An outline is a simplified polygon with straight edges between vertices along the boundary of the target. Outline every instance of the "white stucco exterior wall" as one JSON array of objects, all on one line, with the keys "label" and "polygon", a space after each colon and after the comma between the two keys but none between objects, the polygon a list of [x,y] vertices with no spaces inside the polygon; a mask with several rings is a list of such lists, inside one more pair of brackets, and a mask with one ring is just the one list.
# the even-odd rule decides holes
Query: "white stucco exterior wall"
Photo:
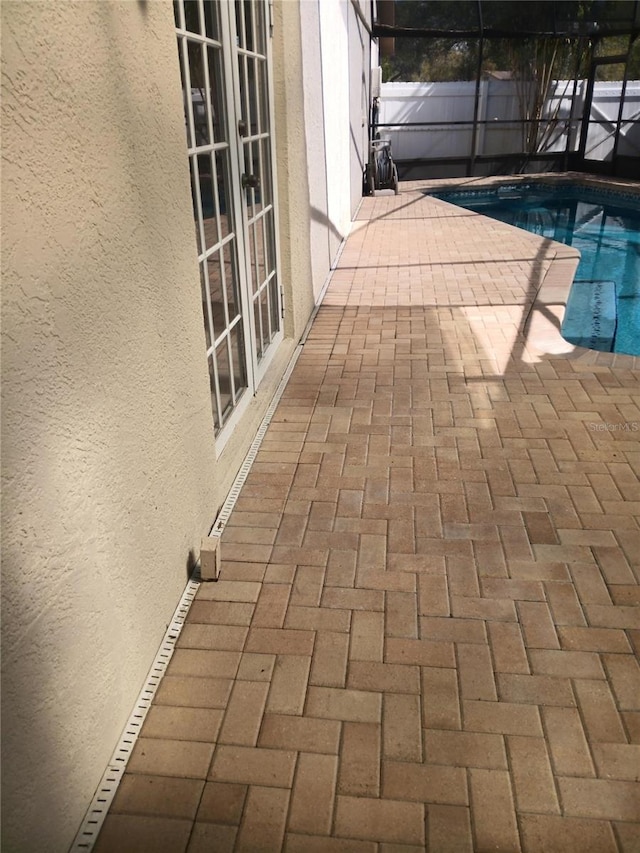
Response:
[{"label": "white stucco exterior wall", "polygon": [[[327,210],[331,226],[330,243],[333,257],[339,244],[338,234],[346,234],[362,197],[363,173],[367,158],[370,66],[370,41],[369,34],[357,15],[350,0],[322,0],[319,4],[320,33],[322,57],[323,103],[327,185]],[[368,4],[360,3],[361,10],[368,20]]]},{"label": "white stucco exterior wall", "polygon": [[[370,36],[362,21],[355,11],[354,6],[350,2],[349,7],[349,105],[350,127],[350,211],[353,216],[362,198],[363,176],[368,157],[368,131],[369,109],[370,66]],[[371,4],[356,0],[363,15],[368,19],[367,12]]]},{"label": "white stucco exterior wall", "polygon": [[[338,230],[328,215],[327,172],[328,163],[325,145],[325,95],[323,81],[322,47],[320,37],[320,0],[304,0],[300,5],[300,26],[304,48],[302,53],[305,129],[309,187],[311,264],[314,296],[316,302],[325,281],[335,254],[335,246],[346,235]],[[330,99],[332,94],[326,93]]]},{"label": "white stucco exterior wall", "polygon": [[187,563],[215,516],[221,488],[214,483],[215,455],[172,4],[152,2],[2,2],[3,93],[2,486],[3,532],[2,694],[3,850],[66,852],[128,716],[187,578]]},{"label": "white stucco exterior wall", "polygon": [[322,54],[322,74],[324,90],[324,131],[327,177],[328,217],[333,227],[330,235],[332,255],[336,252],[340,241],[335,233],[346,234],[350,226],[352,212],[351,207],[351,184],[349,127],[350,123],[349,108],[350,101],[349,88],[349,0],[322,0],[319,7]]},{"label": "white stucco exterior wall", "polygon": [[308,162],[306,140],[304,92],[302,77],[302,38],[300,22],[300,5],[289,0],[278,0],[274,5],[273,59],[276,164],[279,207],[280,251],[285,309],[285,333],[297,341],[303,332],[314,305],[314,293],[310,241],[311,218]]},{"label": "white stucco exterior wall", "polygon": [[[362,198],[363,172],[367,156],[370,65],[370,37],[350,0],[303,0],[296,2],[276,3],[276,39],[280,28],[286,48],[282,56],[282,67],[276,66],[276,101],[285,117],[278,122],[279,174],[286,174],[290,186],[281,193],[287,200],[283,221],[283,266],[286,272],[288,262],[298,260],[298,267],[310,269],[314,301],[318,297],[342,240],[348,234],[352,218]],[[294,221],[310,230],[308,244],[287,248],[288,226]],[[298,148],[301,137],[305,143],[304,158]],[[302,65],[302,78],[297,70]]]}]

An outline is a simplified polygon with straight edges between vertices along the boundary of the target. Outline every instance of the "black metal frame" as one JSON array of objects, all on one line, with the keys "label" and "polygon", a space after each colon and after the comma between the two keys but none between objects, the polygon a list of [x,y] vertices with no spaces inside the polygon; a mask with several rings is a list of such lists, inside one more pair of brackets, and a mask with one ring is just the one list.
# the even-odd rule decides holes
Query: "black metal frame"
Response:
[{"label": "black metal frame", "polygon": [[550,30],[540,28],[524,29],[503,29],[486,26],[484,22],[483,7],[483,0],[474,0],[477,13],[477,27],[462,29],[449,29],[417,27],[403,27],[381,23],[376,18],[376,4],[372,1],[372,33],[374,37],[393,38],[414,37],[437,38],[511,38],[515,39],[536,36],[555,38],[572,38],[586,36],[592,38],[636,34],[640,34],[640,4],[638,0],[630,0],[633,4],[633,11],[624,22],[618,26],[612,26],[606,20],[574,21],[565,21],[557,13],[558,4],[552,0],[547,0],[548,6],[553,9],[554,27]]},{"label": "black metal frame", "polygon": [[[550,1],[554,14],[554,30],[527,30],[507,31],[484,26],[483,0],[476,0],[477,27],[471,29],[447,30],[432,28],[410,28],[380,23],[375,18],[375,4],[372,0],[372,36],[380,38],[472,38],[478,40],[478,58],[476,76],[473,120],[467,121],[446,122],[442,121],[395,124],[380,124],[377,120],[377,111],[371,107],[370,140],[382,128],[444,126],[467,126],[471,128],[471,150],[466,158],[425,158],[419,161],[396,161],[401,178],[406,178],[409,172],[415,177],[449,176],[445,174],[447,164],[453,166],[464,162],[466,175],[486,174],[482,167],[489,162],[495,162],[507,169],[515,167],[517,171],[531,171],[534,164],[547,161],[553,170],[593,171],[640,179],[640,158],[622,157],[618,153],[621,124],[639,124],[639,121],[623,121],[622,112],[628,77],[629,57],[635,41],[640,35],[640,0],[633,0],[633,10],[627,23],[614,26],[602,26],[596,21],[559,23],[555,2]],[[476,154],[476,145],[479,127],[490,122],[479,119],[480,88],[485,40],[510,38],[515,40],[536,36],[587,41],[594,45],[604,37],[627,35],[629,39],[626,54],[600,58],[592,53],[585,103],[582,115],[575,115],[578,73],[578,60],[574,74],[570,116],[568,120],[569,130],[575,128],[579,137],[578,152],[572,150],[573,134],[568,132],[566,151],[551,154],[518,152],[511,155],[481,156]],[[596,72],[599,66],[612,63],[625,64],[622,94],[617,118],[612,157],[610,161],[594,161],[585,157],[588,130],[590,125],[607,122],[590,119]],[[501,124],[523,126],[533,120],[514,120],[490,121],[492,127]]]}]

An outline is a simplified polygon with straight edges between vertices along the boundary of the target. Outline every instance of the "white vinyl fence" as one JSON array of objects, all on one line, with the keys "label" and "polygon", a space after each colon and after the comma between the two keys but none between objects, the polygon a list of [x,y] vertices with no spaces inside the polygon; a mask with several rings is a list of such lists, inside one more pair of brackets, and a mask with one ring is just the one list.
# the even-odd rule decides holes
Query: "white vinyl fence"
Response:
[{"label": "white vinyl fence", "polygon": [[[472,153],[473,122],[476,82],[382,83],[379,107],[379,124],[392,124],[398,127],[380,127],[380,136],[391,140],[394,159],[398,161],[438,158],[503,155],[524,152],[524,144],[517,84],[513,81],[487,79],[480,82],[478,121],[487,123],[478,125],[475,149]],[[544,114],[552,117],[558,107],[556,128],[545,142],[543,152],[565,152],[567,145],[567,135],[571,134],[569,151],[577,150],[587,85],[587,81],[579,80],[572,112],[573,81],[556,81]],[[586,159],[607,160],[612,154],[622,86],[622,82],[599,82],[595,84],[586,149]],[[640,81],[629,81],[627,85],[618,153],[623,156],[640,156],[640,126],[627,123],[640,118]],[[443,122],[435,126],[425,127],[412,125],[428,122]]]}]

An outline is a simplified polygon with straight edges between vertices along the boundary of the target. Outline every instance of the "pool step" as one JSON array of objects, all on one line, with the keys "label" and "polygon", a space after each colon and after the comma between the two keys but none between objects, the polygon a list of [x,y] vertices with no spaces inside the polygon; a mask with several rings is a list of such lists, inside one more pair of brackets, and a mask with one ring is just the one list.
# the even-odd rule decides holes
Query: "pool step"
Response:
[{"label": "pool step", "polygon": [[616,290],[614,282],[598,280],[588,281],[574,281],[570,291],[561,328],[561,334],[566,340],[575,345],[606,352],[612,351],[616,332]]}]

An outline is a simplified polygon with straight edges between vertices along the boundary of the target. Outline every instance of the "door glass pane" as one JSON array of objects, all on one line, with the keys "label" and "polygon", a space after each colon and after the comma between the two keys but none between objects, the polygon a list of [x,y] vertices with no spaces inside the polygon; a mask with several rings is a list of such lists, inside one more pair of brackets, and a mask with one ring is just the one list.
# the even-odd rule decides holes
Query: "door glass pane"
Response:
[{"label": "door glass pane", "polygon": [[259,361],[263,355],[263,348],[262,343],[263,339],[262,326],[262,320],[260,306],[260,300],[256,296],[254,303],[254,329],[256,350]]},{"label": "door glass pane", "polygon": [[271,143],[270,138],[262,139],[262,173],[261,187],[263,203],[267,205],[273,204],[273,199],[272,182],[271,178],[272,174],[271,169],[271,151],[270,147]]},{"label": "door glass pane", "polygon": [[191,32],[201,34],[200,18],[198,4],[197,0],[184,0],[185,29]]},{"label": "door glass pane", "polygon": [[254,51],[265,56],[266,52],[265,25],[264,12],[263,4],[259,3],[254,3]]},{"label": "door glass pane", "polygon": [[217,392],[217,385],[215,373],[215,360],[213,355],[207,359],[208,363],[213,416],[215,428],[217,432],[221,426],[221,420]]},{"label": "door glass pane", "polygon": [[239,396],[247,386],[247,382],[245,366],[244,345],[242,331],[242,327],[239,322],[231,331],[230,335],[230,339],[233,368],[233,373],[236,396]]},{"label": "door glass pane", "polygon": [[258,77],[258,97],[259,111],[260,129],[262,133],[269,132],[270,126],[268,112],[268,83],[266,62],[263,60],[259,60],[256,65]]},{"label": "door glass pane", "polygon": [[203,222],[205,241],[205,250],[210,248],[216,244],[219,240],[215,206],[213,165],[211,155],[207,153],[198,156],[198,162],[199,182],[202,208]]},{"label": "door glass pane", "polygon": [[244,144],[245,167],[246,173],[253,176],[257,181],[256,186],[246,186],[245,191],[245,200],[247,205],[250,218],[253,218],[260,209],[262,194],[262,179],[259,154],[259,142],[254,143],[248,142]]},{"label": "door glass pane", "polygon": [[241,48],[245,48],[246,43],[245,39],[244,20],[244,9],[241,2],[234,2],[235,13],[235,17],[237,40],[238,46]]},{"label": "door glass pane", "polygon": [[275,239],[273,219],[273,211],[269,210],[265,215],[264,219],[266,234],[266,250],[267,248],[266,265],[267,273],[272,272],[275,268]]},{"label": "door glass pane", "polygon": [[183,49],[185,41],[184,39],[179,39],[179,64],[181,83],[183,95],[183,105],[185,120],[185,129],[187,140],[187,145],[189,148],[193,147],[193,140],[191,132],[191,127],[189,117],[189,102],[190,98],[187,94],[190,88],[185,81],[185,71],[183,63]]},{"label": "door glass pane", "polygon": [[253,227],[255,234],[257,270],[256,268],[258,287],[262,284],[266,278],[264,264],[265,259],[264,254],[264,237],[263,218],[259,218],[252,227]]},{"label": "door glass pane", "polygon": [[256,254],[255,231],[253,227],[249,226],[248,236],[249,240],[249,251],[250,255],[249,259],[251,278],[251,285],[252,293],[255,294],[259,286],[259,282],[256,273]]},{"label": "door glass pane", "polygon": [[252,290],[255,294],[260,287],[260,266],[258,258],[258,236],[256,230],[255,225],[249,225],[249,232],[251,235],[251,284]]},{"label": "door glass pane", "polygon": [[270,281],[268,286],[269,290],[270,306],[271,312],[272,332],[274,334],[280,329],[279,291],[277,278],[275,275]]},{"label": "door glass pane", "polygon": [[268,296],[268,289],[264,288],[261,292],[260,297],[262,321],[262,333],[263,347],[266,349],[271,340],[271,335],[269,311]]},{"label": "door glass pane", "polygon": [[218,3],[211,0],[204,0],[204,7],[205,27],[206,35],[210,38],[219,41],[220,39],[220,30],[218,12]]},{"label": "door glass pane", "polygon": [[214,336],[217,338],[226,327],[226,322],[224,310],[224,299],[222,285],[222,274],[220,260],[220,254],[217,252],[208,257],[206,263],[209,283],[210,307],[213,324]]},{"label": "door glass pane", "polygon": [[225,338],[215,350],[216,362],[218,373],[218,379],[220,395],[221,411],[221,419],[223,422],[232,403],[231,382],[231,374],[229,360],[227,339]]},{"label": "door glass pane", "polygon": [[229,234],[234,232],[231,187],[228,154],[228,150],[218,150],[215,155],[219,204],[220,208],[221,222],[221,239],[223,239]]},{"label": "door glass pane", "polygon": [[189,158],[191,182],[192,200],[195,226],[196,242],[198,253],[202,252],[199,220],[200,222],[197,204],[197,197],[199,190],[198,179],[196,175],[197,170],[195,162],[195,158]]},{"label": "door glass pane", "polygon": [[210,88],[210,108],[215,142],[226,141],[225,123],[222,119],[223,115],[222,111],[224,102],[222,53],[219,48],[208,46],[207,51]]},{"label": "door glass pane", "polygon": [[204,45],[193,41],[187,40],[189,65],[191,81],[191,97],[195,129],[195,146],[202,146],[210,143],[206,104],[206,85],[204,69]]},{"label": "door glass pane", "polygon": [[[248,175],[252,175],[252,170],[251,147],[250,143],[243,143],[244,165],[244,174]],[[245,204],[247,205],[248,218],[253,218],[253,189],[248,185],[246,185],[243,190]]]},{"label": "door glass pane", "polygon": [[204,322],[206,342],[207,351],[211,346],[212,340],[211,338],[210,321],[208,306],[209,301],[206,290],[206,286],[202,264],[199,265],[200,272],[201,286],[202,302]]},{"label": "door glass pane", "polygon": [[254,39],[252,13],[252,4],[251,0],[244,0],[243,6],[244,6],[245,41],[245,46],[247,50],[253,51],[255,50]]},{"label": "door glass pane", "polygon": [[225,277],[225,283],[228,315],[230,324],[240,313],[240,306],[237,287],[238,277],[237,265],[235,261],[236,255],[235,240],[223,246],[223,253]]},{"label": "door glass pane", "polygon": [[247,56],[241,55],[238,60],[239,74],[240,102],[239,104],[242,117],[247,124],[247,136],[250,132],[249,117],[250,113],[248,99],[247,72]]},{"label": "door glass pane", "polygon": [[246,61],[247,73],[247,82],[248,104],[249,114],[248,112],[250,135],[255,135],[259,133],[258,120],[258,107],[257,103],[259,91],[258,91],[256,77],[256,62],[258,61],[248,57]]}]

